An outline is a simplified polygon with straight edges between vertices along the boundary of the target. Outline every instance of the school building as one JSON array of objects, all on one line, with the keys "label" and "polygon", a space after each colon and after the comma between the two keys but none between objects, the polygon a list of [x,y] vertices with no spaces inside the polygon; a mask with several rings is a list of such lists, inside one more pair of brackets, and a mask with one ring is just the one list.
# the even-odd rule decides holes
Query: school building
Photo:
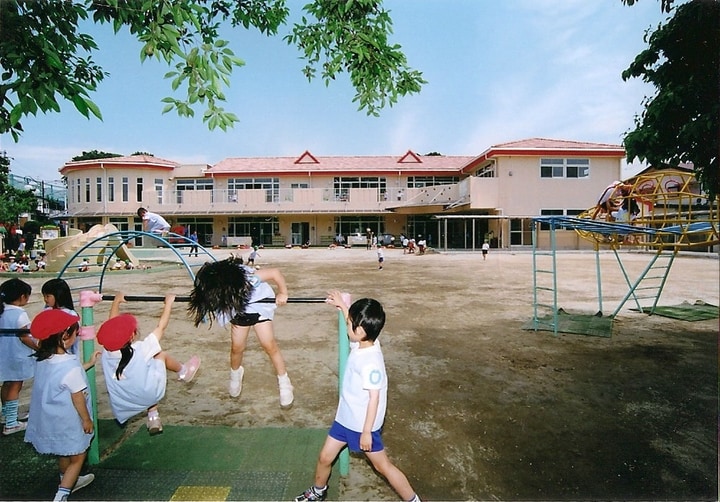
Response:
[{"label": "school building", "polygon": [[[86,230],[93,225],[112,223],[121,230],[143,229],[136,212],[140,206],[162,215],[174,226],[196,229],[203,246],[230,246],[247,243],[268,246],[300,245],[327,246],[339,235],[350,242],[370,229],[378,236],[387,234],[426,239],[428,246],[440,249],[479,249],[487,238],[493,247],[507,248],[532,246],[531,219],[539,215],[576,215],[595,205],[600,194],[613,181],[621,178],[621,167],[626,151],[618,145],[537,138],[492,145],[477,156],[424,155],[411,151],[392,156],[322,156],[308,150],[292,157],[227,158],[214,165],[189,165],[146,155],[68,162],[59,170],[68,183],[68,214],[70,226]],[[569,229],[558,236],[558,249],[583,249],[591,246]],[[142,238],[133,244],[143,246]]]}]

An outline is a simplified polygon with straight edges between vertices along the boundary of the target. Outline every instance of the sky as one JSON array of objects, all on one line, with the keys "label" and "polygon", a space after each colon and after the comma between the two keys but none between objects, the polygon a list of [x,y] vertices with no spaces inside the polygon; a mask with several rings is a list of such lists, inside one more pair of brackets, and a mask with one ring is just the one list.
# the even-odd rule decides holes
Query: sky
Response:
[{"label": "sky", "polygon": [[[420,71],[427,82],[420,93],[401,98],[398,103],[381,111],[380,117],[369,116],[352,102],[354,90],[346,77],[325,86],[321,80],[308,81],[301,72],[304,65],[298,50],[281,39],[291,30],[291,24],[281,28],[279,36],[270,38],[240,28],[222,33],[245,65],[234,70],[224,109],[234,112],[241,120],[233,129],[208,131],[198,108],[195,118],[180,118],[173,112],[162,114],[162,98],[173,94],[169,81],[162,78],[169,68],[156,60],[139,61],[141,44],[124,30],[115,36],[109,26],[84,25],[80,30],[93,35],[99,47],[92,58],[110,74],[90,97],[101,109],[103,120],[83,118],[69,101],[60,102],[61,112],[23,118],[24,133],[16,144],[9,134],[0,136],[0,148],[11,158],[10,173],[51,181],[60,179],[59,169],[74,156],[93,150],[129,155],[140,150],[171,161],[212,165],[228,157],[300,156],[306,149],[316,156],[402,155],[409,150],[422,154],[437,152],[446,155],[479,155],[493,145],[535,137],[614,144],[619,145],[641,111],[643,98],[654,94],[654,88],[638,79],[623,81],[620,74],[646,46],[642,36],[664,19],[658,0],[643,0],[628,8],[619,0],[385,0],[394,23],[390,42],[401,45],[411,67]],[[299,18],[304,0],[287,0],[294,20]],[[643,167],[637,163],[624,168],[629,175]]]}]

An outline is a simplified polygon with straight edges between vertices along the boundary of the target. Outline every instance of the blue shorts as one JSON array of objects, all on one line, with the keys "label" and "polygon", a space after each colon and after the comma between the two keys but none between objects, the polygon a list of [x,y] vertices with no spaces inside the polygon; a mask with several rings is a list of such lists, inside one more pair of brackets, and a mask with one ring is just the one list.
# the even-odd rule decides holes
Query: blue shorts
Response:
[{"label": "blue shorts", "polygon": [[[350,451],[361,453],[367,453],[360,448],[360,432],[353,431],[334,421],[328,434],[332,438],[347,444]],[[380,429],[371,433],[372,441],[370,452],[376,452],[384,450],[384,446],[381,437]]]}]

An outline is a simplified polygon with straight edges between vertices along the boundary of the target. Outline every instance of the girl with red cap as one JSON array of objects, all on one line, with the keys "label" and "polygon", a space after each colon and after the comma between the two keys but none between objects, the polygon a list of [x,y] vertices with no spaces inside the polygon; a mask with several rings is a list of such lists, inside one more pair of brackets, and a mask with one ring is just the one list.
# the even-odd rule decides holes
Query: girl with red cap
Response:
[{"label": "girl with red cap", "polygon": [[144,340],[137,340],[137,320],[132,314],[120,313],[120,304],[125,302],[124,295],[120,293],[115,296],[110,312],[109,320],[102,324],[97,334],[97,340],[105,349],[102,358],[102,366],[112,411],[117,421],[122,424],[135,415],[147,409],[147,428],[151,435],[162,433],[162,424],[158,410],[158,403],[165,395],[167,380],[167,369],[178,373],[178,380],[188,383],[193,379],[200,365],[200,359],[194,355],[183,365],[160,348],[160,341],[169,323],[173,303],[176,295],[165,295],[164,308],[157,326]]},{"label": "girl with red cap", "polygon": [[31,335],[40,342],[34,356],[37,360],[28,424],[24,441],[31,443],[39,453],[57,455],[60,474],[60,482],[54,501],[67,500],[70,493],[86,486],[94,480],[94,474],[80,475],[94,431],[91,400],[88,390],[88,382],[85,370],[95,364],[98,352],[94,353],[86,364],[82,365],[76,355],[70,351],[77,337],[79,330],[78,317],[59,309],[41,311],[33,320],[30,327]]}]

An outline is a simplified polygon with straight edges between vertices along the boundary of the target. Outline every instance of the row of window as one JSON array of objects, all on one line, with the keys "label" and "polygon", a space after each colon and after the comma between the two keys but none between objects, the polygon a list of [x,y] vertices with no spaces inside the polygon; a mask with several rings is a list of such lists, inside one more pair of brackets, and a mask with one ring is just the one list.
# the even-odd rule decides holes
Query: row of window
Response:
[{"label": "row of window", "polygon": [[[585,178],[589,176],[590,166],[590,159],[584,158],[540,158],[540,178]],[[491,178],[496,177],[496,165],[493,163],[479,169],[475,174],[476,177],[484,177]]]},{"label": "row of window", "polygon": [[[540,162],[540,178],[584,178],[589,176],[590,163],[589,159],[571,158],[542,158]],[[228,178],[228,201],[237,200],[237,190],[266,190],[268,202],[279,200],[280,184],[279,178]],[[383,177],[334,177],[333,188],[336,195],[341,196],[354,188],[375,188],[382,194],[387,191],[387,179]],[[439,185],[455,184],[459,182],[459,176],[410,176],[407,180],[407,188],[421,188]],[[195,179],[180,179],[176,181],[178,203],[182,202],[182,191],[201,191],[214,189],[214,180],[210,178],[199,178]],[[76,180],[71,197],[78,203],[91,201],[91,178],[84,178],[84,188],[80,177]],[[131,186],[129,177],[121,177],[120,182],[120,201],[129,202]],[[110,175],[107,179],[107,202],[114,202],[116,194],[116,178]],[[95,177],[95,202],[102,202],[104,185],[102,177]],[[143,202],[144,179],[138,176],[135,181],[136,202]],[[495,177],[495,169],[494,164],[479,171],[476,175],[482,177]],[[162,203],[163,179],[154,179],[154,190],[158,193],[158,203]],[[293,183],[291,188],[308,188],[308,183]]]},{"label": "row of window", "polygon": [[[228,178],[228,185],[227,196],[229,202],[237,201],[237,190],[265,190],[267,194],[266,200],[270,202],[279,200],[280,186],[280,178]],[[337,197],[347,193],[349,189],[358,188],[368,188],[377,189],[382,195],[388,190],[386,177],[335,177],[333,181],[333,189]],[[199,178],[197,179],[182,179],[176,180],[176,192],[177,203],[182,203],[182,192],[189,191],[214,191],[214,180],[210,178]],[[425,176],[408,177],[407,188],[417,188],[448,184],[459,183],[459,177]],[[78,178],[72,188],[71,198],[78,203],[92,201],[90,177],[83,179]],[[121,177],[120,182],[120,201],[129,202],[131,188],[129,177]],[[116,192],[116,178],[110,175],[107,179],[107,202],[115,202]],[[144,178],[136,177],[134,186],[136,202],[143,202]],[[95,198],[96,202],[103,202],[104,183],[102,177],[96,177]],[[154,188],[157,193],[158,203],[162,205],[163,179],[154,179]],[[291,188],[309,188],[308,183],[292,183]]]}]

